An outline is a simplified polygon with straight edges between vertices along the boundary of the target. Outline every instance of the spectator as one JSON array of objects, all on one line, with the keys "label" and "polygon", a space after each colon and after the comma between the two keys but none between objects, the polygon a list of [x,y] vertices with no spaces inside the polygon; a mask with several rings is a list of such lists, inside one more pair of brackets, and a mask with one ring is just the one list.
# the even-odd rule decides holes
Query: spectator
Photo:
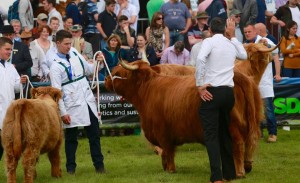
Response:
[{"label": "spectator", "polygon": [[224,1],[217,0],[213,0],[206,9],[205,11],[206,11],[209,17],[208,22],[209,24],[210,22],[213,18],[218,17],[225,19],[223,20],[227,19],[226,7],[225,9],[223,2]]},{"label": "spectator", "polygon": [[[281,32],[284,34],[286,31],[286,26],[289,22],[293,20],[294,21],[299,25],[300,23],[300,18],[299,20],[300,14],[300,6],[297,1],[298,0],[290,0],[284,5],[279,7],[276,12],[272,17],[270,21],[273,24],[278,24],[281,28]],[[297,31],[297,36],[300,36],[300,31],[298,28]]]},{"label": "spectator", "polygon": [[160,61],[161,64],[172,64],[187,65],[189,60],[189,52],[188,50],[183,47],[185,47],[183,41],[178,41],[172,46],[171,46],[165,50],[164,51]]},{"label": "spectator", "polygon": [[[11,54],[12,48],[13,43],[11,39],[5,37],[1,37],[0,40],[0,75],[1,85],[0,96],[1,100],[0,105],[1,110],[0,117],[0,133],[2,128],[4,118],[7,110],[12,101],[15,99],[15,92],[19,92],[20,88],[20,83],[25,83],[26,81],[26,77],[24,76],[20,77],[14,66],[11,63],[7,62],[8,61]],[[0,142],[0,161],[1,160],[3,152],[3,148]],[[2,31],[6,34],[6,30],[8,29],[4,27]],[[0,141],[1,141],[1,135],[0,137]]]},{"label": "spectator", "polygon": [[243,43],[243,34],[240,28],[241,12],[237,9],[231,9],[233,10],[229,13],[231,14],[229,15],[232,20],[234,20],[235,24],[235,36],[238,40],[239,41],[242,43]]},{"label": "spectator", "polygon": [[169,36],[169,30],[167,26],[165,26],[164,22],[163,18],[164,20],[163,14],[160,12],[156,12],[155,14],[154,12],[153,18],[150,25],[146,30],[146,36],[148,41],[153,47],[156,53],[156,57],[160,60],[161,57],[164,50],[169,47],[169,41],[170,43]]},{"label": "spectator", "polygon": [[150,24],[152,21],[152,20],[154,13],[155,13],[160,10],[161,6],[164,4],[164,0],[149,0],[147,3],[146,10],[147,8],[148,17]]},{"label": "spectator", "polygon": [[92,46],[89,42],[85,41],[83,37],[82,36],[82,26],[77,24],[78,25],[73,25],[70,29],[72,36],[72,47],[74,47],[87,61],[90,61],[93,57],[93,53]]},{"label": "spectator", "polygon": [[[107,46],[104,48],[102,50],[103,55],[105,56],[106,62],[108,65],[109,71],[113,71],[111,70],[117,65],[119,61],[118,56],[120,53],[121,58],[125,60],[127,60],[127,52],[123,49],[121,49],[121,40],[119,36],[115,34],[112,34],[107,40]],[[103,81],[105,77],[109,74],[106,67],[105,67],[100,70],[99,80],[102,81]]]},{"label": "spectator", "polygon": [[116,6],[115,10],[115,14],[116,14],[118,18],[122,15],[124,15],[128,17],[128,22],[131,28],[135,30],[135,32],[137,32],[137,28],[138,14],[139,13],[135,6],[128,2],[128,0],[117,0],[118,4]]},{"label": "spectator", "polygon": [[15,37],[14,40],[17,41],[21,42],[20,33],[21,35],[21,22],[19,20],[15,19],[13,19],[12,21],[11,19],[10,25],[12,25],[14,29],[15,33]]},{"label": "spectator", "polygon": [[59,21],[59,26],[58,30],[62,30],[63,28],[63,23],[61,14],[57,11],[55,7],[56,5],[56,0],[45,0],[43,1],[44,9],[44,10],[48,12],[48,23],[47,23],[51,28],[50,23],[50,21],[52,17],[57,17]]},{"label": "spectator", "polygon": [[233,9],[237,9],[238,10],[241,12],[241,16],[239,25],[242,33],[244,33],[244,26],[247,24],[255,24],[256,22],[257,14],[258,16],[257,4],[256,0],[233,0]]},{"label": "spectator", "polygon": [[[83,12],[83,13],[87,13],[88,19],[87,25],[88,26],[84,27],[84,34],[83,36],[85,40],[86,41],[92,44],[92,48],[94,53],[99,50],[100,50],[100,34],[96,26],[98,19],[98,13],[96,3],[97,0],[85,0],[85,1],[87,4],[87,12]],[[84,15],[83,16],[84,18]]]},{"label": "spectator", "polygon": [[29,50],[28,46],[21,42],[15,41],[13,41],[15,37],[15,33],[13,27],[10,25],[4,25],[2,32],[3,37],[6,37],[12,40],[13,42],[13,51],[11,55],[10,61],[15,67],[19,74],[20,75],[28,75],[30,78],[30,69],[32,66],[32,61]]},{"label": "spectator", "polygon": [[19,16],[22,27],[22,28],[25,32],[29,32],[34,27],[34,23],[33,18],[34,18],[33,13],[33,11],[30,0],[19,0],[18,10],[19,12]]},{"label": "spectator", "polygon": [[[94,68],[94,64],[89,64],[81,55],[77,50],[71,47],[72,37],[71,33],[61,29],[57,34],[56,45],[56,49],[50,50],[48,53],[52,63],[50,70],[51,86],[60,89],[64,93],[64,97],[59,102],[59,107],[61,116],[65,130],[65,145],[66,163],[67,173],[74,176],[76,169],[76,152],[78,144],[78,127],[84,127],[86,131],[89,141],[90,153],[96,173],[105,173],[103,158],[104,159],[101,151],[100,134],[96,101],[88,82],[85,76],[93,74]],[[73,96],[76,96],[75,102]]]},{"label": "spectator", "polygon": [[162,12],[164,16],[164,21],[165,25],[169,28],[170,34],[170,46],[174,45],[175,42],[180,41],[184,41],[184,37],[191,25],[191,15],[187,7],[184,3],[178,2],[178,0],[171,0],[168,2],[163,4],[160,10],[160,12]]},{"label": "spectator", "polygon": [[193,66],[195,67],[196,65],[197,57],[201,49],[201,47],[203,40],[211,36],[209,31],[207,30],[206,30],[202,32],[202,37],[201,41],[195,44],[192,48],[190,54],[190,59],[188,65]]},{"label": "spectator", "polygon": [[49,50],[54,48],[55,46],[54,42],[50,41],[48,38],[51,33],[52,35],[52,31],[48,25],[43,25],[38,29],[38,33],[39,37],[30,43],[30,48],[32,49],[41,50],[44,58],[41,64],[42,71],[43,73],[43,77],[44,81],[48,81],[50,79],[49,74],[50,70],[50,66],[48,66],[46,60],[45,56],[48,51]]},{"label": "spectator", "polygon": [[138,34],[137,37],[137,39],[135,47],[131,48],[129,51],[128,57],[127,58],[129,62],[132,62],[138,60],[142,60],[148,62],[150,65],[151,66],[158,64],[156,54],[154,48],[150,45],[146,45],[147,40],[145,35],[143,34]]},{"label": "spectator", "polygon": [[195,18],[197,20],[197,24],[196,25],[191,27],[188,32],[188,40],[191,47],[195,44],[201,41],[202,40],[203,32],[204,31],[208,30],[208,24],[207,26],[209,16],[208,15],[205,11],[201,12],[198,12]]},{"label": "spectator", "polygon": [[69,31],[71,30],[69,30],[70,28],[73,24],[73,19],[70,17],[66,17],[64,18],[63,19],[64,24],[63,27],[64,25],[64,30]]},{"label": "spectator", "polygon": [[53,33],[49,36],[49,40],[55,42],[56,36],[56,32],[57,34],[60,25],[59,24],[59,19],[56,17],[51,17],[49,27],[51,28],[52,32]]},{"label": "spectator", "polygon": [[298,30],[298,25],[295,21],[291,21],[287,23],[286,30],[286,31],[284,35],[280,44],[280,49],[282,53],[284,58],[283,67],[283,76],[286,77],[300,77],[300,61],[299,63],[300,57],[300,39],[297,35],[296,33]]},{"label": "spectator", "polygon": [[0,33],[2,31],[4,24],[7,19],[7,11],[3,9],[5,8],[1,7],[0,8]]},{"label": "spectator", "polygon": [[37,17],[37,22],[38,26],[33,28],[32,30],[32,34],[34,38],[35,39],[39,38],[38,29],[43,26],[46,25],[47,25],[48,17],[46,14],[42,13],[40,13]]},{"label": "spectator", "polygon": [[135,33],[134,29],[132,29],[129,25],[128,21],[128,17],[124,15],[121,15],[118,19],[118,27],[112,32],[120,37],[122,44],[121,48],[127,49],[131,49],[129,48],[133,47],[135,40]]},{"label": "spectator", "polygon": [[73,24],[82,24],[82,17],[80,12],[78,8],[78,3],[79,5],[80,0],[71,0],[71,2],[67,5],[66,10],[66,17],[71,18],[72,18],[73,22]]},{"label": "spectator", "polygon": [[101,47],[102,49],[106,47],[107,45],[106,41],[110,36],[117,25],[117,18],[115,13],[114,12],[116,1],[114,0],[106,0],[105,10],[101,13],[99,15],[97,23],[97,28],[101,35]]},{"label": "spectator", "polygon": [[[277,124],[274,112],[273,100],[274,96],[273,84],[272,65],[272,63],[269,63],[263,75],[259,84],[259,88],[261,96],[264,101],[265,109],[265,115],[267,123],[269,134],[269,136],[267,140],[269,142],[276,142],[277,138]],[[275,46],[275,45],[272,41],[267,38],[263,38],[259,35],[257,33],[254,25],[250,24],[249,24],[244,27],[244,32],[246,40],[246,43],[262,43],[268,47]],[[275,62],[279,62],[278,49],[275,49],[272,53],[273,59]]]},{"label": "spectator", "polygon": [[273,13],[267,10],[266,4],[265,0],[256,0],[257,4],[258,14],[257,13],[256,23],[261,23],[266,24],[266,16],[268,17],[272,17],[273,15]]}]

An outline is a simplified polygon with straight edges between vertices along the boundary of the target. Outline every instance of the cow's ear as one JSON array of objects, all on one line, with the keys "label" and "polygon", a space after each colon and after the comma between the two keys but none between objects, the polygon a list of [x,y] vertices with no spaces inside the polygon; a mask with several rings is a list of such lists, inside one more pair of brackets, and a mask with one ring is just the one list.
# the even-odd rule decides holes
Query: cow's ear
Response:
[{"label": "cow's ear", "polygon": [[62,98],[62,94],[61,91],[55,88],[52,88],[53,92],[52,90],[53,94],[53,99],[58,105],[59,100]]},{"label": "cow's ear", "polygon": [[31,97],[32,99],[36,99],[37,97],[38,89],[36,88],[31,88]]}]

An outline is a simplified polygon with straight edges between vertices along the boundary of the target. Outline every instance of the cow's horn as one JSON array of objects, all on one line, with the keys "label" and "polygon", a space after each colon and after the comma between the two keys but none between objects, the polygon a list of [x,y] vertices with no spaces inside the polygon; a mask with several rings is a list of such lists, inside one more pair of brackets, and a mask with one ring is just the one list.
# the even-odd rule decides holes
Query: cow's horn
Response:
[{"label": "cow's horn", "polygon": [[120,55],[121,51],[119,51],[118,56],[119,63],[120,63],[122,67],[128,70],[137,70],[139,68],[138,65],[130,65],[125,63],[121,57],[121,53]]},{"label": "cow's horn", "polygon": [[282,39],[281,37],[280,41],[275,47],[269,48],[257,47],[258,51],[263,52],[271,52],[277,48],[278,48],[278,47],[280,44],[282,40]]}]

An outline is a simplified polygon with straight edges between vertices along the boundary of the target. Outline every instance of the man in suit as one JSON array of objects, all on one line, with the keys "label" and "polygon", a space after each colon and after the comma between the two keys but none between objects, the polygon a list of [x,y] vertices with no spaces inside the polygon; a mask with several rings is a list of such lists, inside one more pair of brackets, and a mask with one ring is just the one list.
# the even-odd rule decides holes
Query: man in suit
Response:
[{"label": "man in suit", "polygon": [[233,3],[233,9],[236,9],[240,11],[241,12],[241,16],[239,25],[242,33],[245,25],[251,23],[251,24],[255,24],[256,23],[256,19],[258,15],[258,11],[257,4],[256,0],[234,0]]},{"label": "man in suit", "polygon": [[14,65],[20,76],[22,75],[26,75],[30,76],[30,69],[32,66],[33,65],[31,57],[28,46],[21,42],[15,41],[13,41],[15,36],[14,28],[10,25],[5,25],[2,30],[1,32],[3,35],[3,37],[6,37],[12,40],[13,42],[13,47],[10,59],[10,62]]}]

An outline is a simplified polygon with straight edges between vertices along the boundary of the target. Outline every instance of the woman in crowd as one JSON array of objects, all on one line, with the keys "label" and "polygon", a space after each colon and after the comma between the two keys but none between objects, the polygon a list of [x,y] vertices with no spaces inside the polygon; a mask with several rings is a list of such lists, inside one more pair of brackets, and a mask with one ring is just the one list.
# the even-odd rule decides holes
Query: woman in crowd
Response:
[{"label": "woman in crowd", "polygon": [[131,62],[138,60],[142,60],[150,63],[151,66],[159,63],[157,59],[155,51],[153,47],[149,44],[146,45],[147,40],[145,35],[143,34],[138,34],[137,37],[136,45],[128,51],[128,61]]},{"label": "woman in crowd", "polygon": [[160,59],[164,50],[165,49],[169,47],[170,42],[169,35],[169,31],[168,27],[164,25],[163,16],[164,15],[160,12],[155,12],[152,18],[152,20],[150,25],[151,26],[146,29],[146,36],[148,41],[153,47],[156,53],[156,57],[159,59]]},{"label": "woman in crowd", "polygon": [[282,39],[280,46],[280,49],[284,57],[283,66],[283,76],[286,77],[300,77],[300,40],[296,34],[298,27],[297,23],[294,21],[292,21],[287,24],[287,28],[285,34]]},{"label": "woman in crowd", "polygon": [[36,45],[37,49],[41,49],[46,56],[47,51],[56,45],[51,41],[50,42],[48,38],[49,36],[52,32],[49,26],[48,25],[44,25],[42,26],[38,29],[38,35],[39,35],[38,39],[36,39],[32,42]]},{"label": "woman in crowd", "polygon": [[[119,36],[115,34],[112,34],[107,40],[107,47],[103,48],[102,51],[103,54],[108,65],[109,70],[111,71],[118,63],[118,55],[121,54],[119,55],[123,58],[122,59],[126,60],[126,54],[127,52],[123,49],[121,49],[121,40]],[[100,72],[99,80],[103,81],[105,77],[109,74],[106,68],[106,66],[103,67]]]}]

